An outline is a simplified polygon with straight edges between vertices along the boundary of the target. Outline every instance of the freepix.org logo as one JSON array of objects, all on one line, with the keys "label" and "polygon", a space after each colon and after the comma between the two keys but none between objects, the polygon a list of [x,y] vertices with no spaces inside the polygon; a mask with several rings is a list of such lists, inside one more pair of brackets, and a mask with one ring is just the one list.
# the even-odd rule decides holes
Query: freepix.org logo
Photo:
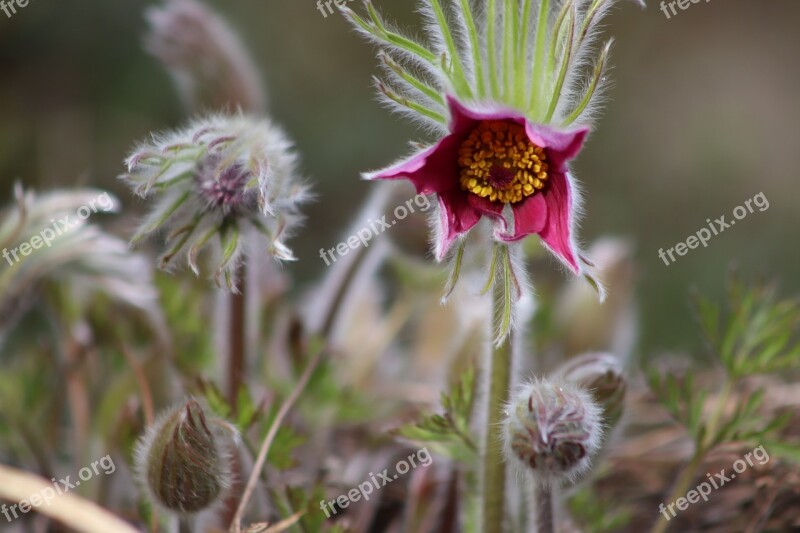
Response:
[{"label": "freepix.org logo", "polygon": [[116,205],[113,198],[105,191],[87,204],[80,207],[76,213],[78,220],[74,220],[70,215],[51,220],[52,224],[16,247],[2,250],[2,255],[10,266],[20,262],[34,251],[45,246],[49,248],[57,238],[72,231],[79,226],[93,214],[99,211],[106,212],[113,211]]},{"label": "freepix.org logo", "polygon": [[117,468],[109,454],[102,458],[93,462],[88,466],[82,468],[78,473],[78,480],[69,475],[58,480],[51,478],[52,486],[48,486],[26,499],[11,505],[4,504],[0,505],[0,513],[10,522],[20,517],[19,513],[26,514],[33,509],[46,505],[50,506],[56,498],[80,486],[82,482],[86,482],[101,474],[110,475],[114,473]]},{"label": "freepix.org logo", "polygon": [[17,13],[17,8],[26,8],[29,4],[30,0],[0,0],[0,9],[5,13],[8,18],[10,18]]}]

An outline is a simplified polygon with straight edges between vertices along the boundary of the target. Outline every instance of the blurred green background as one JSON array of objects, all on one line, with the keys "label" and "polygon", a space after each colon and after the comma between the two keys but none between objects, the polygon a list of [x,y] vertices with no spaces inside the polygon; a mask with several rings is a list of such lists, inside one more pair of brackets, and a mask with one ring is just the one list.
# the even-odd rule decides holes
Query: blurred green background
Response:
[{"label": "blurred green background", "polygon": [[[584,185],[586,212],[581,235],[586,244],[603,235],[628,236],[636,246],[641,317],[640,354],[688,348],[700,343],[686,303],[690,286],[712,295],[722,293],[727,268],[735,263],[746,276],[777,279],[786,293],[798,292],[798,220],[795,203],[800,192],[798,150],[800,62],[796,58],[800,37],[796,28],[800,7],[796,0],[717,0],[695,4],[668,21],[656,3],[642,11],[631,2],[622,2],[607,21],[607,31],[616,37],[608,105],[574,170]],[[149,132],[178,126],[187,116],[162,65],[142,50],[141,39],[146,27],[142,14],[151,1],[73,0],[69,2],[34,0],[10,19],[0,12],[0,196],[7,205],[14,179],[36,189],[90,185],[111,189],[134,213],[143,211],[115,178],[130,147]],[[358,172],[380,166],[407,152],[407,142],[422,135],[376,102],[370,76],[377,71],[373,48],[354,33],[339,13],[323,17],[313,0],[240,0],[210,3],[238,29],[263,73],[271,113],[294,138],[303,158],[303,168],[318,195],[304,232],[291,243],[301,261],[290,267],[301,284],[312,280],[324,267],[317,250],[337,243],[370,185],[359,180]],[[657,254],[705,226],[706,219],[725,215],[762,190],[770,202],[769,211],[757,212],[672,265],[666,267]],[[404,26],[417,24],[412,1],[375,2],[389,18]]]}]

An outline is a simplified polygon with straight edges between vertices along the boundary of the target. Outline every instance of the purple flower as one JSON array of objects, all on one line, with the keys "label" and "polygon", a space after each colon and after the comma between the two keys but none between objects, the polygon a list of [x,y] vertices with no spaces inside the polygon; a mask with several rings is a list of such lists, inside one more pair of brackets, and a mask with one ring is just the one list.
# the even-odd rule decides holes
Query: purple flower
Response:
[{"label": "purple flower", "polygon": [[589,131],[586,127],[564,130],[532,122],[519,112],[499,109],[469,109],[449,95],[447,101],[450,114],[449,132],[434,145],[388,168],[364,175],[368,179],[409,179],[420,194],[436,194],[440,205],[439,228],[435,252],[438,260],[443,259],[455,240],[469,231],[485,215],[495,222],[495,238],[507,242],[517,241],[536,233],[548,248],[576,274],[581,274],[579,255],[575,241],[575,220],[579,198],[567,163],[578,154]]}]

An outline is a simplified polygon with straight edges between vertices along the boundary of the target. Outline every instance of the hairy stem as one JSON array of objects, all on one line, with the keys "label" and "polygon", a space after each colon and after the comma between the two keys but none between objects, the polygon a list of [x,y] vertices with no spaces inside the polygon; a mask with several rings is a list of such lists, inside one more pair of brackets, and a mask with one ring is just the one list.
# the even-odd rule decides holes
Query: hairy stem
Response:
[{"label": "hairy stem", "polygon": [[[240,291],[229,294],[228,347],[228,373],[227,380],[228,402],[231,409],[231,416],[235,416],[238,411],[238,396],[244,382],[246,363],[245,347],[246,327],[246,301],[245,297],[246,283],[246,268],[243,262],[235,271],[233,283]],[[231,492],[231,496],[226,499],[222,513],[222,519],[224,523],[229,524],[235,515],[238,503],[237,497],[233,494],[238,494],[241,489],[241,463],[237,460],[232,463],[232,467],[236,481]]]},{"label": "hairy stem", "polygon": [[553,495],[552,488],[549,484],[542,484],[537,481],[534,491],[535,504],[536,530],[539,533],[554,533]]},{"label": "hairy stem", "polygon": [[237,413],[237,397],[242,385],[245,371],[246,304],[245,294],[246,284],[246,269],[243,262],[237,269],[235,283],[239,289],[239,293],[231,293],[230,297],[229,336],[228,386],[229,400],[233,414]]},{"label": "hairy stem", "polygon": [[181,517],[179,518],[178,529],[179,533],[192,533],[194,530],[192,523],[192,519],[188,518]]},{"label": "hairy stem", "polygon": [[[509,397],[511,374],[511,333],[497,346],[493,346],[491,356],[487,402],[487,422],[485,428],[485,449],[483,459],[483,533],[503,530],[505,510],[505,492],[506,470],[503,452],[503,444],[498,431],[502,422],[504,409]],[[493,311],[497,312],[504,306],[505,294],[501,283],[495,283]]]}]

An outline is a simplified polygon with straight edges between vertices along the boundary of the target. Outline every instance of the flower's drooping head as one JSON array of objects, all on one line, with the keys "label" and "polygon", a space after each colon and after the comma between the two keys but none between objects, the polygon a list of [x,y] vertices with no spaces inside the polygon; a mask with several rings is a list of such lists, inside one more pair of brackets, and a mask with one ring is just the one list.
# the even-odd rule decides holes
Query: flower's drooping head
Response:
[{"label": "flower's drooping head", "polygon": [[230,440],[236,438],[236,433],[231,426],[220,420],[213,419],[207,420],[202,408],[196,400],[191,399],[169,411],[153,425],[141,439],[136,449],[136,468],[139,479],[153,503],[168,511],[182,515],[191,515],[207,509],[218,503],[231,483],[230,452],[226,448]]},{"label": "flower's drooping head", "polygon": [[509,405],[504,431],[506,455],[509,460],[529,471],[543,483],[561,484],[568,481],[573,481],[590,467],[592,458],[600,448],[602,432],[601,410],[587,393],[573,384],[542,381],[523,386]]},{"label": "flower's drooping head", "polygon": [[[232,274],[244,250],[243,232],[253,229],[268,237],[270,253],[278,260],[293,260],[294,256],[281,240],[301,221],[299,207],[308,197],[307,188],[298,180],[296,159],[282,131],[267,121],[256,121],[244,116],[214,116],[194,122],[186,129],[158,136],[150,143],[142,144],[127,160],[128,173],[120,177],[132,186],[135,193],[144,198],[156,197],[156,205],[133,238],[133,243],[159,229],[166,229],[169,247],[159,260],[163,269],[169,267],[176,256],[185,251],[193,272],[198,273],[196,258],[199,252],[210,246],[217,257],[217,283],[223,276],[228,287],[235,290]],[[212,246],[215,235],[219,241],[219,246]]]},{"label": "flower's drooping head", "polygon": [[451,117],[450,132],[434,146],[392,167],[365,176],[369,179],[409,179],[420,194],[437,194],[440,208],[436,256],[441,260],[455,241],[474,226],[485,216],[495,221],[495,238],[503,242],[516,242],[531,234],[538,234],[544,243],[575,273],[581,272],[580,256],[573,238],[575,199],[567,164],[580,150],[588,130],[584,128],[561,131],[545,126],[533,124],[514,111],[472,111],[453,98],[447,97]]},{"label": "flower's drooping head", "polygon": [[581,199],[568,164],[580,151],[603,84],[610,42],[600,50],[593,70],[586,79],[582,68],[593,51],[598,25],[615,0],[525,0],[517,2],[496,0],[431,0],[421,3],[428,40],[420,43],[386,24],[370,1],[366,0],[367,18],[346,7],[341,8],[360,32],[379,46],[386,78],[376,85],[388,105],[422,123],[437,136],[433,145],[386,169],[364,174],[367,179],[409,179],[420,193],[437,195],[440,213],[436,221],[436,258],[444,259],[453,244],[484,218],[493,222],[495,240],[512,243],[534,233],[574,274],[584,274],[582,257],[575,238]]}]

